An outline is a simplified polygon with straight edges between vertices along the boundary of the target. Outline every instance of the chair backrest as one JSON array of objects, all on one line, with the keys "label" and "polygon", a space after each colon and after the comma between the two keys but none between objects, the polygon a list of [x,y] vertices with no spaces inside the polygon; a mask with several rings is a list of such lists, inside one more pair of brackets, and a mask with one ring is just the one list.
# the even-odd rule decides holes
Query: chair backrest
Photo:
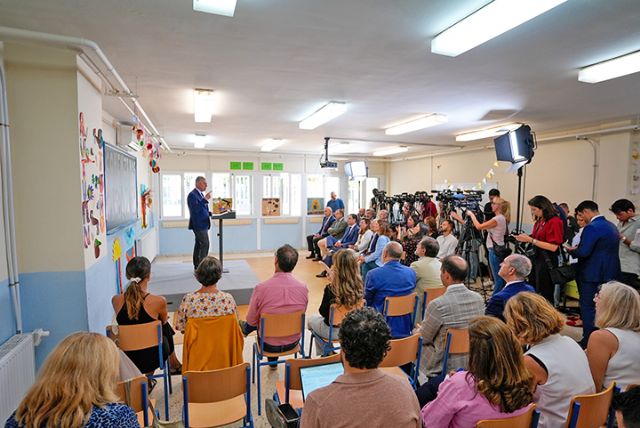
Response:
[{"label": "chair backrest", "polygon": [[446,292],[446,287],[444,286],[440,286],[442,287],[427,288],[424,292],[425,296],[424,300],[425,304],[425,306],[435,299],[441,296]]},{"label": "chair backrest", "polygon": [[[146,376],[142,375],[129,380],[117,382],[116,393],[121,401],[125,403],[135,411],[133,412],[138,412],[146,410],[147,406],[145,393],[142,392],[147,389],[147,380]],[[127,389],[127,384],[129,385]]]},{"label": "chair backrest", "polygon": [[417,301],[417,295],[415,291],[409,294],[404,296],[389,296],[385,298],[384,309],[384,316],[400,316],[410,314],[415,314],[416,307]]},{"label": "chair backrest", "polygon": [[445,351],[443,360],[442,373],[447,375],[449,357],[453,354],[465,354],[469,353],[470,345],[468,328],[449,328],[445,337],[446,342],[445,345]]},{"label": "chair backrest", "polygon": [[285,365],[285,385],[288,385],[290,389],[301,390],[302,388],[301,384],[300,369],[304,367],[309,367],[332,363],[339,362],[341,361],[340,353],[326,357],[302,359],[287,359]]},{"label": "chair backrest", "polygon": [[348,313],[355,309],[364,307],[367,302],[363,299],[355,306],[351,307],[341,306],[343,305],[332,304],[330,308],[330,315],[329,319],[332,326],[339,326]]},{"label": "chair backrest", "polygon": [[476,428],[537,428],[540,412],[535,410],[536,406],[535,404],[530,404],[528,411],[518,416],[510,417],[502,419],[481,420],[476,424]]},{"label": "chair backrest", "polygon": [[126,351],[134,351],[158,346],[162,341],[162,335],[161,322],[158,320],[148,323],[131,325],[117,325],[117,334],[114,333],[111,326],[107,326],[107,336],[116,338],[116,343],[121,350]]},{"label": "chair backrest", "polygon": [[419,333],[405,338],[390,340],[390,348],[379,367],[395,367],[414,362],[416,362],[418,354],[421,349],[421,337]]},{"label": "chair backrest", "polygon": [[189,403],[211,403],[218,402],[234,398],[243,394],[247,391],[249,367],[249,363],[244,363],[231,367],[217,370],[203,371],[188,371],[183,374],[183,378],[187,379],[187,399]]},{"label": "chair backrest", "polygon": [[577,395],[572,398],[567,419],[567,426],[571,428],[598,428],[606,424],[610,415],[610,409],[615,387],[615,381],[605,390],[599,393],[586,395]]},{"label": "chair backrest", "polygon": [[183,371],[198,371],[215,370],[234,366],[243,363],[243,351],[244,339],[235,314],[229,314],[224,316],[197,318],[189,318],[186,324],[183,342]]},{"label": "chair backrest", "polygon": [[303,322],[304,311],[299,311],[295,312],[278,314],[271,314],[263,313],[260,318],[261,330],[265,337],[285,337],[304,333],[304,320]]}]

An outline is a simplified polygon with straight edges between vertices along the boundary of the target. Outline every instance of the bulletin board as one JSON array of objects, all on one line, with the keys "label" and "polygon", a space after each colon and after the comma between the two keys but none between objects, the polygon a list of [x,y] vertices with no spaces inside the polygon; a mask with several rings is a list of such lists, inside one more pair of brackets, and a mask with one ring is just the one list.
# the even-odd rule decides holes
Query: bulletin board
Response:
[{"label": "bulletin board", "polygon": [[137,195],[137,174],[136,169],[137,159],[128,153],[110,144],[105,144],[105,188],[107,233],[108,233],[137,221],[138,216]]}]

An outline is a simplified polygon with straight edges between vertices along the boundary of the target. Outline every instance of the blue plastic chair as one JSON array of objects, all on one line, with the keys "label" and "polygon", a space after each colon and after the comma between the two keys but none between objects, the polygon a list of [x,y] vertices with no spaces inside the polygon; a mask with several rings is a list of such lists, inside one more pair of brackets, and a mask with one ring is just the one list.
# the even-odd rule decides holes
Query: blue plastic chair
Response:
[{"label": "blue plastic chair", "polygon": [[570,410],[567,420],[567,428],[598,428],[606,424],[608,428],[613,427],[614,415],[611,405],[614,393],[617,389],[614,382],[605,390],[600,393],[574,396],[571,401]]},{"label": "blue plastic chair", "polygon": [[129,325],[117,325],[118,331],[117,336],[112,330],[112,326],[107,326],[107,337],[115,337],[116,344],[123,352],[134,351],[157,347],[160,373],[156,374],[147,375],[148,378],[153,379],[163,378],[164,387],[164,395],[165,419],[169,421],[169,396],[172,392],[172,387],[170,383],[168,357],[163,355],[162,338],[162,323],[158,320],[149,323]]},{"label": "blue plastic chair", "polygon": [[[287,355],[293,355],[296,357],[299,352],[305,358],[304,348],[305,314],[303,310],[295,312],[282,314],[261,314],[257,337],[253,347],[252,363],[253,369],[252,381],[255,383],[257,373],[258,415],[261,415],[261,367],[266,365],[271,366],[276,366],[286,361],[279,358]],[[293,336],[300,335],[299,341],[293,349],[281,352],[269,352],[264,350],[264,337],[273,338]],[[275,357],[279,359],[272,362],[262,360],[269,357]]]},{"label": "blue plastic chair", "polygon": [[253,419],[251,409],[251,393],[250,368],[248,363],[243,363],[232,367],[222,369],[206,371],[186,371],[183,376],[183,423],[188,428],[193,423],[197,426],[217,426],[228,425],[241,420],[244,427],[253,427]]}]

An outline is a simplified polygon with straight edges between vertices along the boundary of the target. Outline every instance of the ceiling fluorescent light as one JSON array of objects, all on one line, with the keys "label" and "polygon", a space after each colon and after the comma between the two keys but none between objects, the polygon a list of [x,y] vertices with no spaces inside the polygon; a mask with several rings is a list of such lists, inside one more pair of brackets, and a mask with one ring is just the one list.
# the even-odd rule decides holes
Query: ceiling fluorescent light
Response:
[{"label": "ceiling fluorescent light", "polygon": [[347,107],[346,103],[331,101],[309,116],[300,122],[299,123],[299,129],[311,130],[333,119],[342,114],[346,111]]},{"label": "ceiling fluorescent light", "polygon": [[568,0],[495,0],[447,29],[435,37],[431,43],[431,51],[434,53],[453,57],[457,56],[498,36],[563,3]]},{"label": "ceiling fluorescent light", "polygon": [[194,144],[194,148],[199,149],[203,149],[205,148],[207,136],[204,134],[196,133],[195,135]]},{"label": "ceiling fluorescent light", "polygon": [[193,10],[198,12],[202,12],[232,17],[234,16],[237,0],[193,0]]},{"label": "ceiling fluorescent light", "polygon": [[393,147],[372,152],[374,156],[385,156],[406,152],[409,150],[408,147],[404,146],[399,146],[397,147]]},{"label": "ceiling fluorescent light", "polygon": [[212,118],[214,105],[214,99],[213,90],[207,89],[199,89],[195,88],[195,116],[194,121],[200,123],[210,123]]},{"label": "ceiling fluorescent light", "polygon": [[265,142],[260,146],[260,150],[263,152],[270,152],[284,144],[284,141],[281,139],[270,139]]},{"label": "ceiling fluorescent light", "polygon": [[519,123],[512,123],[490,128],[466,133],[460,134],[456,136],[456,142],[463,142],[495,137],[502,135],[518,128],[523,125]]},{"label": "ceiling fluorescent light", "polygon": [[442,114],[431,114],[394,126],[390,127],[385,130],[385,135],[399,135],[430,127],[449,122],[447,116]]},{"label": "ceiling fluorescent light", "polygon": [[587,83],[595,83],[635,73],[640,72],[640,51],[639,51],[612,59],[584,68],[579,71],[578,80]]}]

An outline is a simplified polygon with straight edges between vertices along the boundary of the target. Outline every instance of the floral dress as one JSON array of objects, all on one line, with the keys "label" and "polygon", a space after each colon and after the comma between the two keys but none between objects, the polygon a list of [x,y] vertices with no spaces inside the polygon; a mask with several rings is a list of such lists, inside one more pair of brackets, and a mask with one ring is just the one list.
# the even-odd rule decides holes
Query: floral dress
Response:
[{"label": "floral dress", "polygon": [[234,299],[232,295],[226,292],[219,291],[215,292],[195,292],[185,294],[176,315],[175,329],[184,332],[188,318],[200,318],[222,316],[236,313],[237,307]]}]

